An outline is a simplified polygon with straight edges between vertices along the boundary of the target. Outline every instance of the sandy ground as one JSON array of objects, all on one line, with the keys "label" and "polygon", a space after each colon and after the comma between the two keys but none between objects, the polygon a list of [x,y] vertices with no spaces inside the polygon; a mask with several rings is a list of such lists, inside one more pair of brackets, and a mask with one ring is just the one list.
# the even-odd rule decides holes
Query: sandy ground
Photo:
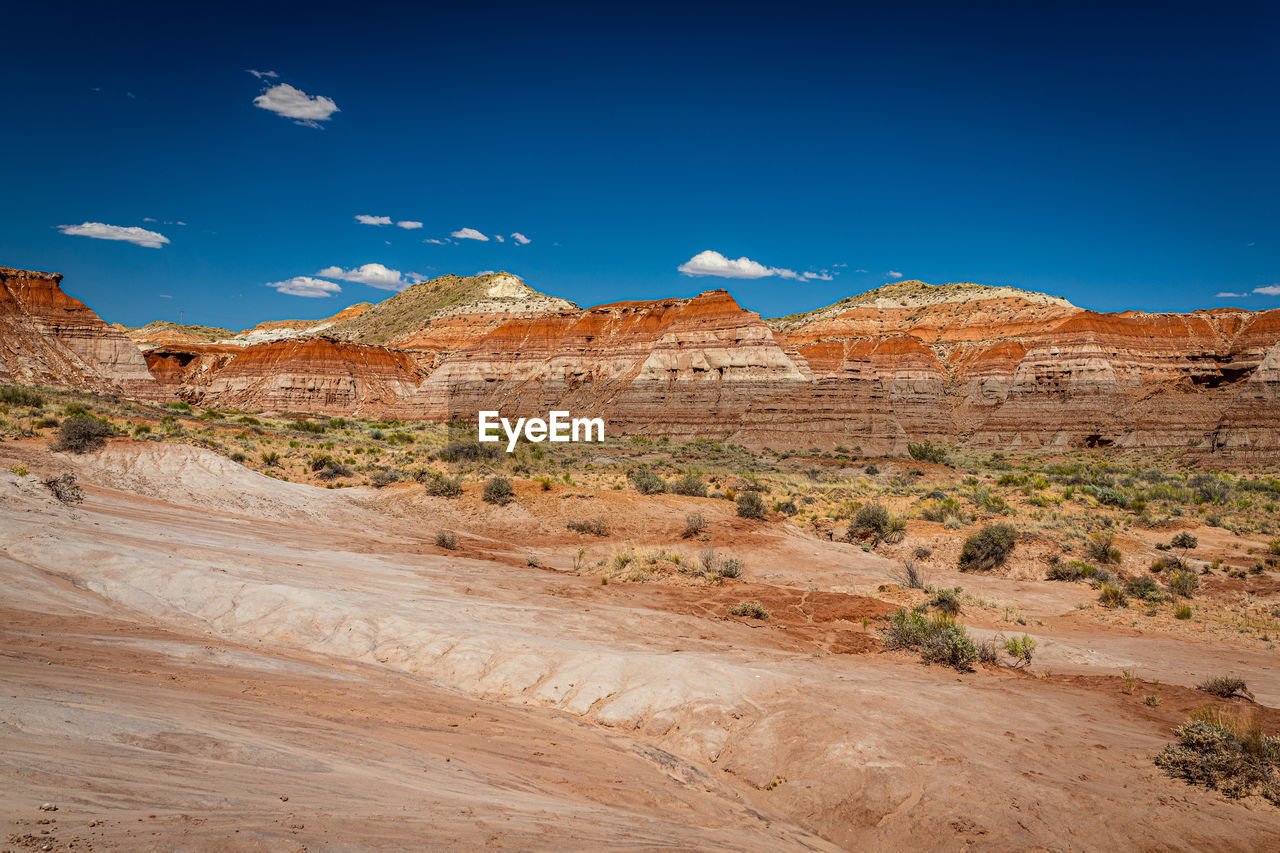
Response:
[{"label": "sandy ground", "polygon": [[[511,848],[995,850],[1262,850],[1274,845],[1280,813],[1261,800],[1235,801],[1167,779],[1150,762],[1176,725],[1207,698],[1189,685],[1227,669],[1243,674],[1260,703],[1251,710],[1272,728],[1280,721],[1274,652],[1086,624],[1072,609],[1086,592],[1068,585],[965,576],[965,589],[1009,601],[1030,617],[1050,679],[996,667],[963,674],[878,649],[875,626],[890,604],[855,594],[890,580],[892,562],[788,528],[733,519],[720,502],[616,493],[576,496],[521,487],[516,505],[427,498],[418,488],[324,490],[265,478],[207,451],[175,445],[119,443],[83,458],[64,457],[33,445],[0,444],[0,678],[0,816],[11,850],[341,850],[503,847]],[[629,546],[676,543],[686,512],[706,512],[714,544],[747,560],[746,577],[720,586],[610,583],[568,571],[579,546],[600,557]],[[57,503],[38,478],[75,470],[88,494],[79,508]],[[565,517],[609,516],[615,534],[605,543],[563,531]],[[763,625],[726,617],[727,605],[746,598],[763,601],[775,614]],[[1119,667],[1135,667],[1145,682],[1131,695],[1120,690]],[[431,544],[441,528],[458,532],[456,553]],[[1009,630],[980,615],[973,632]],[[2,469],[20,460],[33,472],[23,478]]]}]

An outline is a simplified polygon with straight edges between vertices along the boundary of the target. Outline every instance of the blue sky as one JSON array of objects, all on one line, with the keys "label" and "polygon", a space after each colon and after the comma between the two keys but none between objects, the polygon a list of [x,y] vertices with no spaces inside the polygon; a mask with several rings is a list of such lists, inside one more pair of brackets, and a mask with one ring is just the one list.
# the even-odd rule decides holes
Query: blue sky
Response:
[{"label": "blue sky", "polygon": [[[109,320],[135,324],[176,317],[240,329],[264,319],[324,317],[354,302],[381,300],[415,276],[507,269],[541,290],[585,304],[693,293],[721,285],[766,317],[816,307],[903,276],[933,282],[968,280],[1051,292],[1096,310],[1280,306],[1280,7],[1275,4],[980,4],[587,4],[379,4],[333,11],[318,4],[241,5],[49,3],[8,5],[1,146],[0,264],[63,272],[66,288]],[[390,218],[392,225],[361,224],[359,216]]]}]

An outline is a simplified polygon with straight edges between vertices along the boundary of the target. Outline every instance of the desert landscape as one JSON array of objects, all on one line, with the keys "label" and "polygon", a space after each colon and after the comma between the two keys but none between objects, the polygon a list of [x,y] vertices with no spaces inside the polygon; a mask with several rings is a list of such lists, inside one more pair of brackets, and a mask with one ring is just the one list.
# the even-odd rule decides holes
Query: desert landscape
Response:
[{"label": "desert landscape", "polygon": [[[107,324],[50,273],[0,268],[0,564],[4,850],[722,849],[727,850],[1262,850],[1276,847],[1280,803],[1280,309],[1100,314],[1053,296],[1006,287],[897,281],[808,313],[766,320],[723,291],[580,308],[506,273],[438,277],[317,321],[268,320],[246,330],[158,322],[135,328]],[[477,410],[524,416],[561,408],[607,421],[605,442],[501,446],[476,441]]]}]

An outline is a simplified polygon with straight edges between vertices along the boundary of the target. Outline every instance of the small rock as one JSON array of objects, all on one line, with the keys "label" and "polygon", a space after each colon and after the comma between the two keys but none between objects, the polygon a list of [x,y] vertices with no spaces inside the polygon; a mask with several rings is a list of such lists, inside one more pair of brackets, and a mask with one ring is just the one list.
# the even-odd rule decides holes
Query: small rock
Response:
[{"label": "small rock", "polygon": [[45,802],[39,806],[39,809],[43,811],[56,811],[58,807],[54,803],[50,802]]}]

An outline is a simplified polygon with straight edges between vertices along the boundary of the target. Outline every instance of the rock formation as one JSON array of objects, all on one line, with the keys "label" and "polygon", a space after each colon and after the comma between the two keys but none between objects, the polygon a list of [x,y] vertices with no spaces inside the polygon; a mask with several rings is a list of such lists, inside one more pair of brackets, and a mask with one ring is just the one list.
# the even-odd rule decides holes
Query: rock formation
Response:
[{"label": "rock formation", "polygon": [[[148,349],[145,361],[156,381],[141,389],[136,351],[121,352],[123,338],[58,289],[56,277],[7,270],[5,369],[18,381],[46,381],[99,389],[104,373],[120,374],[111,387],[146,396],[151,388],[211,407],[472,421],[481,407],[523,417],[557,408],[607,419],[610,433],[723,438],[753,446],[856,448],[868,453],[903,453],[909,442],[925,440],[995,448],[1020,446],[1192,448],[1237,456],[1280,452],[1280,310],[1104,314],[1081,309],[1060,298],[1002,287],[898,282],[805,314],[765,321],[720,289],[689,298],[616,303],[587,309],[538,293],[506,273],[426,281],[371,307],[357,305],[327,320],[268,323],[217,344],[175,341]],[[103,369],[78,366],[64,351],[91,355]],[[36,357],[14,354],[18,340]]]},{"label": "rock formation", "polygon": [[0,267],[0,381],[21,384],[39,384],[73,387],[107,393],[120,393],[145,398],[154,395],[156,385],[138,348],[127,338],[78,300],[67,295],[60,287],[61,275]]}]

